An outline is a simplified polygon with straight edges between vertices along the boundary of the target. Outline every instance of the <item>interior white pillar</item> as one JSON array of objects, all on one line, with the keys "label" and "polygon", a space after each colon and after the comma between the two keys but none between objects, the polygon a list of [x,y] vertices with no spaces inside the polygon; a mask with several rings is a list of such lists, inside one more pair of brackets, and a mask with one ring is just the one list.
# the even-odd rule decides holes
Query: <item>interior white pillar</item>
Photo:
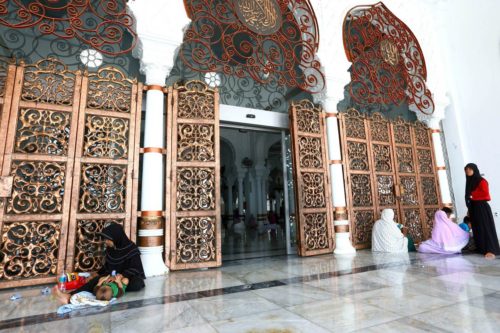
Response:
[{"label": "interior white pillar", "polygon": [[163,259],[165,229],[163,215],[164,211],[164,189],[165,181],[163,177],[164,172],[165,124],[164,114],[165,108],[165,98],[162,88],[174,64],[176,52],[183,40],[183,29],[189,22],[183,3],[179,1],[169,2],[161,0],[149,0],[147,6],[138,1],[128,3],[129,12],[135,18],[138,43],[132,54],[141,61],[141,71],[146,77],[146,117],[144,127],[144,147],[142,180],[141,185],[141,217],[138,230],[139,248],[146,277],[165,274],[168,270]]},{"label": "interior white pillar", "polygon": [[233,206],[233,191],[234,179],[230,179],[232,178],[228,179],[228,190],[227,195],[226,210],[226,214],[229,220],[231,221],[232,219],[234,209]]},{"label": "interior white pillar", "polygon": [[244,196],[243,185],[244,175],[242,174],[238,174],[237,180],[238,188],[238,208],[239,220],[240,222],[243,221],[243,208]]},{"label": "interior white pillar", "polygon": [[346,201],[343,172],[340,139],[336,104],[338,101],[327,98],[323,103],[326,111],[326,124],[329,164],[332,199],[334,210],[334,220],[335,240],[336,246],[333,253],[340,255],[345,254],[352,254],[356,252],[352,245],[350,237],[349,222],[347,214]]}]

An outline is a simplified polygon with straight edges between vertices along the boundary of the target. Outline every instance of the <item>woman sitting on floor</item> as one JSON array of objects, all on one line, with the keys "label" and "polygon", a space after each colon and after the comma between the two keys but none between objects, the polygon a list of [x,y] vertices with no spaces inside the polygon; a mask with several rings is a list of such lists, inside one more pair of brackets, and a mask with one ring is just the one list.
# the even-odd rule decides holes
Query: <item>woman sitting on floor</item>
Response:
[{"label": "woman sitting on floor", "polygon": [[144,281],[145,277],[139,251],[136,245],[129,239],[120,224],[112,223],[104,228],[101,235],[105,242],[106,246],[105,257],[105,261],[104,265],[84,286],[69,293],[65,293],[61,291],[55,286],[52,291],[60,303],[67,305],[72,295],[82,291],[93,292],[95,288],[98,284],[101,277],[110,275],[114,272],[122,276],[127,279],[127,291],[138,291],[145,287]]},{"label": "woman sitting on floor", "polygon": [[381,215],[381,219],[375,222],[372,233],[372,251],[376,252],[399,253],[406,253],[414,249],[413,243],[407,235],[407,228],[405,227],[399,228],[397,223],[394,220],[394,211],[391,209],[384,209]]},{"label": "woman sitting on floor", "polygon": [[425,253],[450,254],[460,253],[463,248],[469,243],[469,233],[460,228],[457,224],[450,220],[451,209],[445,208],[442,210],[438,210],[435,214],[434,222],[431,239],[424,242],[418,247],[418,252]]}]

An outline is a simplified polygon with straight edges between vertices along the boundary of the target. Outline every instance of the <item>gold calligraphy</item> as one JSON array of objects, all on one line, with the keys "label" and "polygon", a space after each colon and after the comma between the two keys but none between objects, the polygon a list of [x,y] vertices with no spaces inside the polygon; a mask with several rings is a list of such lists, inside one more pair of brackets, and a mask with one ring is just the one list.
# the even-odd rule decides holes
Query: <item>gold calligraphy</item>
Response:
[{"label": "gold calligraphy", "polygon": [[381,53],[385,62],[393,66],[397,65],[399,62],[399,52],[397,47],[394,43],[389,40],[384,40],[380,43],[380,47]]},{"label": "gold calligraphy", "polygon": [[269,35],[277,31],[281,27],[282,21],[280,16],[281,12],[279,7],[275,0],[238,0],[234,2],[238,17],[247,28],[258,34],[265,35]]}]

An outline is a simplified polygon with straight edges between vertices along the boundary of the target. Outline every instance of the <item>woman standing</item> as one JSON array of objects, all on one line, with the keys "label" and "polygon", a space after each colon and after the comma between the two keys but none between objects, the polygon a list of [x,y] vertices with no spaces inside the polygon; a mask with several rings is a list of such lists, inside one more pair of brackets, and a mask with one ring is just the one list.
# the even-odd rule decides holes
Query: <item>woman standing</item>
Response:
[{"label": "woman standing", "polygon": [[127,291],[138,291],[145,287],[144,281],[145,277],[139,251],[136,245],[126,235],[121,224],[112,223],[105,227],[101,233],[101,237],[103,238],[106,245],[104,265],[97,273],[92,274],[93,277],[83,286],[69,293],[64,293],[55,286],[53,289],[53,293],[61,304],[66,304],[69,302],[71,295],[83,291],[93,292],[94,288],[98,284],[100,277],[109,276],[114,272],[123,276],[129,280]]},{"label": "woman standing", "polygon": [[481,175],[476,164],[470,163],[465,166],[466,182],[466,187],[465,200],[469,211],[469,215],[471,219],[474,241],[478,252],[484,254],[487,259],[494,259],[496,255],[500,255],[500,249],[492,212],[488,203],[491,199],[489,192],[488,183]]}]

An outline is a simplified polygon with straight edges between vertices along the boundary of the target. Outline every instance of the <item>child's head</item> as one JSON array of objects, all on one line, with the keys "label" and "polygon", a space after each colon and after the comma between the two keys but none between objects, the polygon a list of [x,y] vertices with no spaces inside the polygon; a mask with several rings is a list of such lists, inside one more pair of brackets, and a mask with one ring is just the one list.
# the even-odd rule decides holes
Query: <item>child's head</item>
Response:
[{"label": "child's head", "polygon": [[441,210],[446,213],[447,217],[450,218],[453,213],[453,210],[451,208],[447,207],[443,207]]},{"label": "child's head", "polygon": [[99,300],[106,301],[110,301],[112,298],[112,291],[111,287],[106,285],[101,285],[96,291],[96,299]]}]

